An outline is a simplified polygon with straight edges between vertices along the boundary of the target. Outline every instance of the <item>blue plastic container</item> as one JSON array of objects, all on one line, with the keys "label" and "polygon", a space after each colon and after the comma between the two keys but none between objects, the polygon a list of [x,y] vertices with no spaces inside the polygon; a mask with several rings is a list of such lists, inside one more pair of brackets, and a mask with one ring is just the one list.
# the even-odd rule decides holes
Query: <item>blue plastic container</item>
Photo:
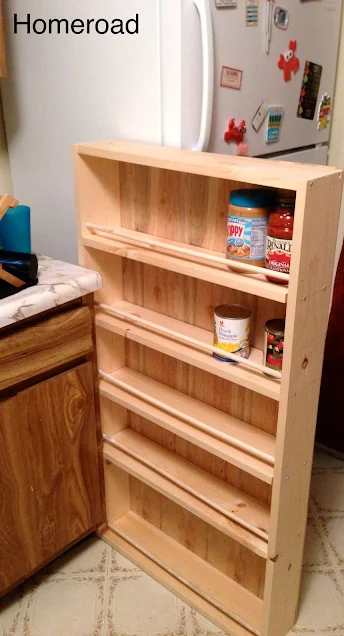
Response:
[{"label": "blue plastic container", "polygon": [[31,237],[30,214],[30,207],[23,205],[19,205],[15,208],[9,208],[0,222],[0,237],[2,244],[4,250],[25,253],[31,253]]}]

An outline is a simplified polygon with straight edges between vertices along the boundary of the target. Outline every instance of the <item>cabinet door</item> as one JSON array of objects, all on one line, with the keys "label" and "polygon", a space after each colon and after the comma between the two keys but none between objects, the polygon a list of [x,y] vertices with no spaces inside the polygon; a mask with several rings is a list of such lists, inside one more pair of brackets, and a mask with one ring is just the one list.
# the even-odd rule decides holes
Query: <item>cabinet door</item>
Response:
[{"label": "cabinet door", "polygon": [[30,573],[101,522],[101,509],[97,441],[92,374],[92,364],[89,362],[19,393],[14,397],[0,404],[0,593]]}]

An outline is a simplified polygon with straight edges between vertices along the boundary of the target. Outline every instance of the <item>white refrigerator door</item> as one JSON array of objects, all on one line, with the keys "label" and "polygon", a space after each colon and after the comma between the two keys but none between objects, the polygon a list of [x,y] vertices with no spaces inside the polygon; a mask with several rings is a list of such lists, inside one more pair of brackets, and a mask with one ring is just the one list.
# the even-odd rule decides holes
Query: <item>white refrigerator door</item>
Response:
[{"label": "white refrigerator door", "polygon": [[[273,155],[270,160],[279,161],[294,162],[301,163],[317,165],[326,165],[328,156],[328,146],[324,145],[324,146],[315,147],[297,151],[284,153],[281,155]],[[267,157],[269,159],[271,158]]]},{"label": "white refrigerator door", "polygon": [[[22,0],[6,0],[6,17],[10,67],[9,77],[1,83],[14,191],[17,199],[32,207],[32,249],[69,261],[77,260],[71,147],[73,143],[119,138],[161,143],[160,85],[158,0],[151,0],[142,7],[142,0],[104,0],[100,3],[93,0],[35,0],[31,7],[24,6]],[[67,18],[71,21],[75,18],[104,18],[111,20],[117,17],[129,19],[139,13],[139,35],[60,34],[28,35],[21,27],[17,35],[13,35],[13,14],[17,12],[19,20],[24,20],[30,10],[31,19]]]},{"label": "white refrigerator door", "polygon": [[[210,3],[214,43],[214,96],[209,151],[230,154],[236,154],[236,143],[225,144],[223,137],[230,119],[235,117],[236,123],[246,120],[248,150],[250,156],[263,155],[328,142],[330,126],[320,131],[317,128],[317,114],[321,96],[326,92],[333,98],[341,14],[342,0],[283,0],[280,4],[265,0],[258,0],[258,26],[246,27],[246,6],[250,0],[237,0],[237,7],[216,8],[216,0],[206,0]],[[163,36],[169,43],[170,55],[183,56],[175,68],[180,69],[182,90],[174,79],[174,84],[180,92],[181,104],[178,115],[181,119],[181,145],[191,147],[196,140],[200,123],[201,101],[202,56],[200,20],[192,0],[175,0],[176,11],[175,20],[180,20],[181,41],[173,42],[165,30]],[[323,67],[318,98],[313,121],[297,117],[298,104],[306,60]],[[269,105],[282,106],[285,110],[279,141],[266,143],[267,118],[257,133],[252,126],[252,119],[263,100]],[[269,54],[265,52],[266,9],[271,3],[274,10],[278,5],[289,11],[289,25],[284,31],[272,24]],[[299,69],[289,81],[285,81],[283,71],[277,67],[280,56],[288,50],[290,40],[297,40],[296,55],[301,63]],[[220,86],[222,66],[242,71],[242,82],[240,90]],[[169,4],[172,0],[162,0],[162,5]],[[183,18],[185,11],[189,18]]]}]

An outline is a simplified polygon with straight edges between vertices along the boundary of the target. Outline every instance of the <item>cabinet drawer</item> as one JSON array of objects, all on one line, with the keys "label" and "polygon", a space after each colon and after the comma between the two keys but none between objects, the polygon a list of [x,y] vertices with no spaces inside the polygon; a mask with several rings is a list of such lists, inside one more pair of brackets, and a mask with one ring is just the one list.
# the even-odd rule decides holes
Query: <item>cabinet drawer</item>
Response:
[{"label": "cabinet drawer", "polygon": [[12,333],[0,338],[0,390],[32,377],[36,375],[77,359],[93,350],[92,333],[92,321],[90,309],[86,306],[60,313],[33,325],[21,328]]}]

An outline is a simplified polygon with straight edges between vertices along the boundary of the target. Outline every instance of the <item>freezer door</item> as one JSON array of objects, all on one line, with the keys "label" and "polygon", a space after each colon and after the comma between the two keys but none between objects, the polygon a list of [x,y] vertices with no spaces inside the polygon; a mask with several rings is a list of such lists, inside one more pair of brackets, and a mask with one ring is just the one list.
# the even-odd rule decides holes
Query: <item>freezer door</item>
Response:
[{"label": "freezer door", "polygon": [[[342,0],[283,0],[280,6],[289,11],[289,23],[286,31],[272,24],[269,50],[266,54],[266,22],[267,10],[270,4],[275,11],[276,4],[267,0],[258,0],[258,26],[246,26],[246,9],[251,0],[237,0],[237,7],[218,8],[215,0],[206,0],[210,3],[214,41],[214,94],[211,135],[208,151],[235,154],[237,150],[235,142],[225,143],[224,136],[230,119],[235,118],[236,124],[245,119],[247,129],[245,140],[248,144],[249,155],[255,156],[328,142],[330,126],[318,131],[317,115],[321,97],[326,92],[333,98],[340,24]],[[186,98],[181,94],[182,129],[185,121],[182,145],[191,145],[187,133],[195,128],[199,119],[201,93],[199,82],[201,75],[201,52],[199,19],[195,10],[193,18],[182,23],[182,51],[194,50],[192,55],[183,55],[181,70],[182,83],[187,89],[187,98],[189,102],[185,108]],[[322,67],[320,84],[314,119],[310,120],[297,117],[297,112],[306,60]],[[253,118],[262,101],[269,106],[283,106],[284,113],[279,140],[267,143],[267,116],[258,132],[252,126]],[[283,69],[278,68],[280,55],[288,52],[290,40],[296,41],[296,56],[299,60],[299,69],[285,82]],[[234,81],[234,88],[221,87],[222,66],[242,72],[242,82]],[[194,96],[194,107],[191,113],[190,93]],[[192,0],[182,0],[182,4],[191,6]]]},{"label": "freezer door", "polygon": [[327,165],[328,151],[328,146],[324,145],[324,146],[315,147],[297,151],[289,153],[289,152],[278,155],[274,155],[265,158],[277,161],[281,161],[301,163],[317,165]]}]

